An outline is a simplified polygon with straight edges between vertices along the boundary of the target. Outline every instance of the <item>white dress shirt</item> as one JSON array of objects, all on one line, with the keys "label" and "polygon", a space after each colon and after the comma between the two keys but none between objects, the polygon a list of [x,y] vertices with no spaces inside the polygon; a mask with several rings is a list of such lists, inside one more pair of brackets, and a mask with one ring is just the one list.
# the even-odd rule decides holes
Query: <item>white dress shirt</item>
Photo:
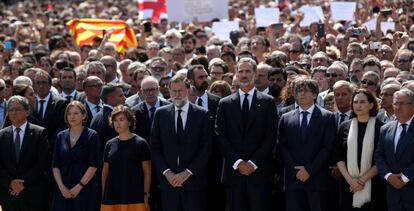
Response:
[{"label": "white dress shirt", "polygon": [[205,91],[203,95],[199,97],[197,97],[196,102],[198,106],[198,100],[201,99],[202,101],[202,107],[206,109],[207,111],[208,109],[208,98],[207,91]]},{"label": "white dress shirt", "polygon": [[63,92],[59,95],[64,98],[65,100],[67,96],[71,96],[71,100],[72,102],[75,98],[77,94],[77,91],[75,90],[73,90],[73,92],[69,94],[67,94]]},{"label": "white dress shirt", "polygon": [[88,106],[90,109],[92,116],[91,118],[95,117],[97,113],[97,109],[96,106],[99,106],[101,111],[103,108],[103,104],[101,100],[100,101],[98,105],[91,103],[86,97],[85,101]]},{"label": "white dress shirt", "polygon": [[299,121],[301,125],[303,117],[302,111],[306,111],[308,112],[307,117],[307,122],[309,126],[309,122],[312,115],[313,111],[315,107],[314,103],[313,105],[306,110],[304,110],[299,106],[300,117]]},{"label": "white dress shirt", "polygon": [[45,98],[41,99],[40,98],[39,96],[35,97],[37,98],[37,111],[38,113],[41,105],[40,100],[44,100],[43,107],[43,109],[42,114],[43,114],[42,118],[44,118],[46,110],[47,110],[48,101],[50,100],[51,94],[50,92]]},{"label": "white dress shirt", "polygon": [[[20,150],[23,144],[25,131],[27,126],[27,121],[19,127],[20,129],[19,135],[20,137]],[[16,128],[13,124],[12,126],[13,132],[13,139],[15,142],[15,135],[17,131],[16,132]]]},{"label": "white dress shirt", "polygon": [[188,101],[180,108],[179,108],[176,106],[174,106],[175,110],[175,127],[177,131],[177,123],[178,115],[178,111],[179,109],[183,110],[181,112],[181,117],[183,125],[183,130],[185,130],[188,113],[189,107],[189,103]]}]

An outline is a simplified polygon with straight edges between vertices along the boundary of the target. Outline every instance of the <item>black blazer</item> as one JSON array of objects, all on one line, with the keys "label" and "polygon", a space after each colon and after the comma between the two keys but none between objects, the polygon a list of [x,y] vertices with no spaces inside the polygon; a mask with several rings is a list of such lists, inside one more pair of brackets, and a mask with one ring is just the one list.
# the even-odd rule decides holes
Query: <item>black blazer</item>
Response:
[{"label": "black blazer", "polygon": [[375,155],[375,163],[383,179],[387,173],[403,173],[410,181],[402,189],[398,190],[393,187],[387,182],[387,190],[388,206],[390,210],[400,210],[395,208],[404,205],[407,210],[414,210],[414,200],[412,200],[414,195],[414,182],[413,184],[414,176],[414,121],[412,121],[408,128],[405,137],[400,141],[402,152],[398,155],[396,154],[394,148],[394,139],[398,125],[397,121],[392,121],[381,127],[378,146]]},{"label": "black blazer", "polygon": [[[47,128],[48,132],[48,136],[50,143],[51,147],[53,147],[58,132],[59,132],[67,128],[67,126],[64,120],[64,114],[66,107],[68,103],[67,102],[64,98],[50,94],[50,96],[44,115],[43,122],[40,117],[39,119],[39,125],[45,128]],[[37,101],[35,105],[38,105]],[[35,110],[38,111],[38,108]]]},{"label": "black blazer", "polygon": [[[243,126],[242,116],[239,93],[237,92],[220,100],[217,112],[216,126],[215,129],[218,136],[217,142],[224,157],[223,180],[224,184],[241,184],[245,182],[261,184],[266,183],[271,183],[273,180],[274,167],[272,157],[273,149],[276,141],[278,118],[277,109],[272,97],[266,94],[262,94],[256,90],[253,96],[246,129]],[[232,166],[239,159],[246,161],[250,160],[259,167],[254,173],[247,177],[234,170]]]},{"label": "black blazer", "polygon": [[[137,105],[135,105],[132,109],[135,114],[136,120],[135,129],[135,133],[142,137],[143,138],[148,141],[150,140],[151,124],[150,122],[149,111],[147,107],[145,102],[142,102]],[[159,98],[160,103],[160,107],[170,104],[171,103],[161,98]]]},{"label": "black blazer", "polygon": [[279,114],[280,114],[280,116],[293,110],[295,110],[295,105],[293,102],[293,104],[286,106],[282,108]]},{"label": "black blazer", "polygon": [[[309,123],[305,140],[303,142],[300,137],[300,117],[299,108],[282,115],[279,125],[279,142],[281,155],[285,170],[285,190],[291,190],[305,189],[310,190],[328,190],[328,179],[330,176],[329,166],[331,159],[331,154],[333,151],[337,131],[336,122],[334,114],[315,105]],[[298,180],[296,176],[297,171],[294,167],[297,166],[304,166],[310,175],[310,178],[304,183]]]},{"label": "black blazer", "polygon": [[96,114],[96,115],[92,120],[90,126],[90,128],[98,132],[100,138],[101,144],[101,155],[107,142],[118,135],[116,131],[109,125],[109,118],[113,110],[109,107],[108,106],[104,106],[102,110]]},{"label": "black blazer", "polygon": [[[206,110],[191,103],[190,102],[186,123],[184,130],[184,137],[181,139],[177,136],[175,128],[175,108],[174,104],[167,105],[156,110],[152,127],[151,136],[151,154],[158,176],[161,190],[178,190],[170,185],[165,177],[162,173],[166,170],[169,169],[175,173],[179,173],[188,169],[194,174],[184,183],[182,189],[187,190],[202,190],[206,188],[206,164],[209,158],[211,150],[211,132],[208,123],[208,115]],[[179,156],[179,166],[177,161]]]},{"label": "black blazer", "polygon": [[[0,204],[4,207],[10,206],[18,201],[29,210],[38,210],[39,207],[43,207],[47,202],[47,195],[48,179],[45,172],[50,168],[50,154],[46,129],[28,122],[26,128],[21,148],[19,161],[18,163],[15,155],[12,125],[1,130],[0,131]],[[23,179],[25,188],[23,191],[17,198],[10,195],[9,185],[12,179]]]}]

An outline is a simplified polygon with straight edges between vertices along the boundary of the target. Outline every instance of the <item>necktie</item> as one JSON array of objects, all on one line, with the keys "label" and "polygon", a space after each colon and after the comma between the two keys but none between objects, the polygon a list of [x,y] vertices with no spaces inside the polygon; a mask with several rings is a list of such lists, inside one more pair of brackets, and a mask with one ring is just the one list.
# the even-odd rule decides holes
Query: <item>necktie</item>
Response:
[{"label": "necktie", "polygon": [[19,134],[21,129],[20,128],[16,128],[15,131],[15,151],[16,159],[17,163],[19,161],[20,145],[21,145],[20,134]]},{"label": "necktie", "polygon": [[177,132],[176,130],[177,135],[179,135],[180,136],[183,132],[183,121],[181,117],[181,114],[182,110],[180,109],[178,109],[177,122],[177,129],[176,127]]},{"label": "necktie", "polygon": [[150,123],[152,124],[154,116],[156,109],[156,107],[154,106],[150,108]]},{"label": "necktie", "polygon": [[340,124],[345,121],[346,116],[348,116],[344,113],[341,113],[340,115],[340,119],[339,124]]},{"label": "necktie", "polygon": [[96,105],[95,109],[96,107],[96,111],[97,113],[100,112],[100,108],[101,109],[99,105]]},{"label": "necktie", "polygon": [[197,104],[202,107],[203,107],[203,101],[200,97],[197,101]]},{"label": "necktie", "polygon": [[306,133],[308,125],[307,116],[310,113],[306,111],[302,111],[301,114],[302,112],[302,119],[300,128],[300,132],[302,141],[304,141],[306,136]]},{"label": "necktie", "polygon": [[245,96],[243,101],[242,108],[242,116],[244,127],[246,127],[248,119],[249,111],[249,103],[248,98],[249,94],[247,93],[245,93],[244,96]]},{"label": "necktie", "polygon": [[402,128],[402,130],[400,134],[400,136],[398,140],[396,150],[396,154],[398,155],[400,154],[402,149],[401,148],[402,143],[403,139],[404,138],[406,134],[406,130],[407,124],[403,123],[405,124],[401,124]]},{"label": "necktie", "polygon": [[45,100],[39,100],[40,105],[40,109],[38,111],[39,116],[41,120],[43,120],[43,116],[44,116],[43,112],[44,110],[44,106]]},{"label": "necktie", "polygon": [[68,95],[70,96],[67,96],[65,97],[68,103],[72,102],[71,101],[72,96]]}]

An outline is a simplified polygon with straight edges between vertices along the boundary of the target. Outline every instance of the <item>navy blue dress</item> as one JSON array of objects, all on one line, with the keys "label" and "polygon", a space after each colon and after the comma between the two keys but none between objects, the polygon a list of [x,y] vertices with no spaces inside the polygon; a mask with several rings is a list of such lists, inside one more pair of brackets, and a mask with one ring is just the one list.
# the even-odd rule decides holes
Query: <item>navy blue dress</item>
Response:
[{"label": "navy blue dress", "polygon": [[[89,167],[100,167],[102,159],[100,152],[100,144],[99,137],[96,131],[85,127],[75,145],[71,149],[70,142],[70,135],[69,128],[58,133],[54,151],[53,162],[52,161],[53,168],[59,168],[61,173],[62,180],[65,186],[70,189],[79,183],[81,179]],[[55,189],[54,197],[52,205],[52,210],[61,211],[88,211],[95,210],[97,206],[98,192],[98,181],[95,175],[74,199],[68,199],[64,198],[57,186]]]}]

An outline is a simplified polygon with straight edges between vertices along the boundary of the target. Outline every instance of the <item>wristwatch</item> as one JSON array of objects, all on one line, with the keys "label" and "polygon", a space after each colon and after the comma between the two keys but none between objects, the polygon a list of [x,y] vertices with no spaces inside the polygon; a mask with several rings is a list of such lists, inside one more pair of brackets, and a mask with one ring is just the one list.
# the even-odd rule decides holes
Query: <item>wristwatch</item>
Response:
[{"label": "wristwatch", "polygon": [[150,197],[150,193],[148,192],[144,192],[144,196]]}]

